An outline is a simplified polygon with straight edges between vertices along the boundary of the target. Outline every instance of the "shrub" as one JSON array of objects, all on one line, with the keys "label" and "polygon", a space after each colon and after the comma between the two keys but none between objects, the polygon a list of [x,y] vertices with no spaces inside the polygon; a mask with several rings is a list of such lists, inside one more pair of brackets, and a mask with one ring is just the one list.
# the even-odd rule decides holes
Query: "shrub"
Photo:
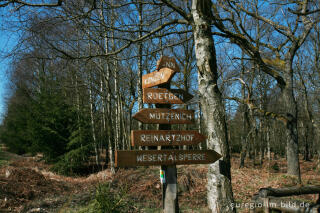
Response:
[{"label": "shrub", "polygon": [[114,191],[111,186],[111,183],[105,183],[103,184],[99,184],[96,189],[95,196],[94,200],[89,204],[88,208],[81,210],[84,212],[106,213],[108,213],[134,212],[133,206],[133,202],[129,202],[131,201],[127,198],[127,192],[128,192],[126,187],[120,187],[119,191]]},{"label": "shrub", "polygon": [[277,172],[281,169],[280,168],[277,162],[275,163],[270,167],[275,171]]}]

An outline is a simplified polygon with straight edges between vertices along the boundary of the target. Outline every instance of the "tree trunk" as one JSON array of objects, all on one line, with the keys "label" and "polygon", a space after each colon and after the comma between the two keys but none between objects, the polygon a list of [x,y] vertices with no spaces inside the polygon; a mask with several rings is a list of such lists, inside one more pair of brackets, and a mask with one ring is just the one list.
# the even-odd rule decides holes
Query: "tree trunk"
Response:
[{"label": "tree trunk", "polygon": [[[242,107],[242,125],[243,123],[242,129],[241,144],[240,163],[239,168],[243,168],[244,167],[245,159],[248,149],[248,129],[250,129],[250,124],[248,114],[248,108],[246,104],[243,104]],[[242,65],[240,77],[242,79],[244,74],[244,70],[245,68],[243,62],[243,56],[242,54],[241,61],[241,65]],[[246,93],[246,89],[244,84],[242,84],[241,92],[242,94],[242,98],[245,99]]]},{"label": "tree trunk", "polygon": [[93,140],[93,144],[95,153],[95,158],[96,164],[99,168],[100,161],[98,147],[96,138],[95,127],[94,119],[93,108],[93,99],[92,95],[91,82],[89,88],[90,110],[91,126]]},{"label": "tree trunk", "polygon": [[304,143],[303,159],[306,161],[310,161],[309,156],[309,148],[308,139],[309,125],[308,123],[304,124],[304,121],[302,121],[300,122],[301,132],[300,130],[301,134],[301,138],[303,139]]},{"label": "tree trunk", "polygon": [[[116,99],[115,113],[114,134],[114,139],[115,143],[114,148],[115,150],[119,150],[120,146],[120,142],[122,141],[121,124],[121,115],[120,102],[120,98],[119,73],[119,69],[118,62],[115,58],[112,63],[113,72],[114,80],[114,92]],[[112,51],[116,51],[117,48],[115,40],[115,34],[114,30],[111,30],[111,39]],[[115,23],[115,15],[114,8],[112,8],[111,11],[111,18],[110,23],[111,21],[111,26],[114,27]],[[111,2],[111,4],[113,4],[113,0]]]},{"label": "tree trunk", "polygon": [[[197,121],[199,133],[202,133],[202,121],[201,123],[202,119],[202,116],[201,103],[199,103],[197,104],[198,108],[198,121]],[[202,141],[200,144],[199,142],[199,148],[200,150],[205,149],[206,149],[205,143],[206,144],[205,142],[204,145]]]},{"label": "tree trunk", "polygon": [[[92,70],[92,65],[90,62],[89,69],[89,82],[88,82],[90,109],[91,127],[93,142],[94,150],[95,154],[95,158],[96,164],[99,169],[100,165],[100,153],[98,147],[98,146],[95,127],[94,111],[93,109],[94,105],[94,101],[92,92],[93,78],[91,73],[93,69]],[[91,44],[91,39],[88,40],[88,49],[90,55],[92,50]],[[88,38],[90,38],[90,33],[89,29],[87,32]]]},{"label": "tree trunk", "polygon": [[[113,149],[113,137],[112,126],[111,99],[111,90],[109,84],[110,78],[110,74],[111,70],[110,69],[109,63],[107,60],[105,69],[102,65],[103,71],[104,69],[106,70],[106,74],[102,76],[104,76],[104,82],[106,93],[106,101],[105,106],[106,112],[106,128],[107,134],[106,155],[106,162],[107,164],[109,160],[111,173],[113,174],[115,173]],[[105,54],[108,54],[109,48],[109,43],[107,34],[107,30],[103,27],[103,34],[104,50]],[[102,23],[105,23],[105,19],[102,8],[103,8],[103,0],[100,0],[101,8],[99,16]]]},{"label": "tree trunk", "polygon": [[231,183],[230,158],[226,124],[225,117],[225,111],[222,99],[221,94],[217,85],[218,75],[217,71],[216,56],[214,42],[211,32],[211,27],[209,18],[212,17],[211,10],[211,0],[193,0],[192,6],[193,26],[193,30],[195,45],[195,52],[197,61],[198,73],[198,78],[200,98],[203,114],[206,119],[206,123],[208,138],[207,142],[208,146],[208,149],[214,149],[223,156],[221,160],[209,165],[208,174],[208,194],[207,196],[209,208],[214,212],[231,212],[236,211],[231,208],[231,204],[234,202]]},{"label": "tree trunk", "polygon": [[[184,73],[183,78],[183,86],[184,90],[188,93],[189,92],[188,81],[188,72],[189,72],[187,64],[188,63],[187,60],[184,64],[183,75]],[[183,130],[188,130],[188,125],[186,124],[183,125]],[[182,149],[185,150],[187,150],[188,146],[187,145],[183,145]],[[188,105],[186,105],[185,104],[184,109],[188,110]]]},{"label": "tree trunk", "polygon": [[[143,98],[142,89],[142,75],[143,71],[142,62],[143,46],[142,42],[139,42],[138,45],[138,67],[137,86],[137,91],[138,107],[138,111],[140,111],[143,107],[143,103],[142,96]],[[143,10],[143,6],[142,2],[139,2],[137,6],[138,7],[139,17],[139,37],[142,37],[143,25],[143,19],[142,15]],[[143,124],[142,122],[138,122],[138,129],[141,130],[143,129]]]},{"label": "tree trunk", "polygon": [[290,60],[286,62],[286,70],[285,74],[286,84],[282,91],[283,104],[285,105],[285,110],[287,114],[287,122],[285,123],[286,127],[287,149],[287,168],[288,166],[287,172],[288,174],[297,176],[300,180],[299,154],[298,143],[297,118],[297,104],[293,92],[293,73],[291,65],[291,61]]},{"label": "tree trunk", "polygon": [[242,147],[240,157],[240,164],[239,168],[243,168],[244,166],[245,158],[247,154],[249,146],[248,145],[248,131],[246,130],[250,129],[250,125],[248,115],[248,110],[246,106],[243,106],[243,110],[244,110],[242,114],[243,116],[243,137],[242,135],[241,140],[242,144],[241,142]]},{"label": "tree trunk", "polygon": [[266,136],[267,150],[268,166],[268,171],[270,171],[271,155],[270,140],[270,136],[269,123],[267,123]]},{"label": "tree trunk", "polygon": [[251,155],[251,159],[253,163],[253,167],[254,166],[256,165],[257,149],[257,142],[256,144],[257,138],[257,130],[256,121],[252,110],[250,110],[250,114],[251,130],[250,138],[251,150],[252,154]]},{"label": "tree trunk", "polygon": [[[78,128],[79,136],[80,145],[81,149],[83,147],[82,140],[82,133],[80,115],[81,112],[80,107],[80,97],[78,85],[78,80],[77,73],[75,73],[75,82],[76,98],[77,115]],[[77,59],[77,68],[79,68],[80,67],[78,63],[79,63]],[[84,159],[84,156],[81,157]]]},{"label": "tree trunk", "polygon": [[264,133],[263,128],[264,128],[262,123],[263,121],[263,117],[260,117],[260,125],[259,129],[260,134],[259,141],[260,139],[259,147],[260,145],[259,150],[260,154],[259,159],[259,163],[261,167],[263,165],[264,153]]},{"label": "tree trunk", "polygon": [[[319,132],[316,124],[314,118],[309,101],[308,92],[306,87],[305,82],[301,73],[299,72],[301,84],[302,85],[304,101],[304,109],[306,113],[307,121],[306,128],[304,132],[305,138],[305,154],[304,159],[306,160],[310,160],[309,144],[308,142],[309,136],[308,138],[309,129],[312,134],[311,134],[316,145],[317,145],[317,141],[319,141]],[[310,122],[311,124],[311,128],[309,128]]]},{"label": "tree trunk", "polygon": [[[104,86],[103,81],[104,83],[104,76],[103,71],[101,71],[100,82],[100,92],[102,95],[101,94],[102,108],[102,118],[101,132],[102,142],[103,146],[107,146],[105,145],[107,144],[109,139],[108,140],[109,135],[105,133],[107,132],[106,124],[106,99],[104,94],[105,92]],[[106,155],[105,164],[108,165],[108,154],[107,149],[105,149],[106,153],[105,151]],[[101,66],[102,65],[102,61],[100,61]],[[103,147],[101,147],[101,150],[103,150]],[[103,66],[100,67],[103,68]]]},{"label": "tree trunk", "polygon": [[307,186],[295,186],[284,188],[261,188],[259,191],[259,196],[262,197],[266,197],[270,196],[275,197],[284,197],[297,195],[312,194],[320,194],[320,186],[314,185],[311,185]]}]

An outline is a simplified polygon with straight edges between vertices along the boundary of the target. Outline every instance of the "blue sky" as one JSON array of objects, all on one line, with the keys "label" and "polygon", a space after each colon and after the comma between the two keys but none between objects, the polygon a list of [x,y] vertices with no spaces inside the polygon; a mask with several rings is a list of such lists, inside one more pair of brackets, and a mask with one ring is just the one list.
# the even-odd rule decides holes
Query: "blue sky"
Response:
[{"label": "blue sky", "polygon": [[[5,94],[6,88],[8,81],[8,79],[6,73],[7,64],[6,61],[1,60],[0,63],[0,124],[2,121],[3,115],[5,112]],[[1,43],[2,41],[2,35],[1,37]],[[0,48],[2,48],[1,46]]]},{"label": "blue sky", "polygon": [[10,62],[10,58],[6,58],[4,57],[16,44],[17,40],[17,36],[15,32],[13,31],[7,31],[3,29],[7,28],[4,26],[3,19],[0,17],[1,18],[0,23],[0,124],[2,121],[2,119],[6,109],[5,108],[5,103],[6,93],[9,81],[9,80],[7,72],[9,67]]},{"label": "blue sky", "polygon": [[[2,119],[5,112],[5,101],[6,89],[8,85],[8,77],[7,73],[9,62],[9,60],[8,59],[4,59],[1,55],[0,62],[0,124],[2,121]],[[6,45],[5,44],[7,40],[6,34],[4,34],[1,30],[0,39],[0,49],[2,50],[4,49]]]}]

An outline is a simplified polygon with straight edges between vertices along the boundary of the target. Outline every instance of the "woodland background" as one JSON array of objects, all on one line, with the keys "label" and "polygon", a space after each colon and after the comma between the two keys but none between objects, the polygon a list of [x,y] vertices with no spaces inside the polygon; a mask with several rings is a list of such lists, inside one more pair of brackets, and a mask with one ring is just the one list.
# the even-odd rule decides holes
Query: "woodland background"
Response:
[{"label": "woodland background", "polygon": [[[192,128],[202,130],[203,121],[197,90],[197,79],[194,43],[190,26],[174,23],[178,16],[162,2],[124,1],[97,1],[95,5],[85,1],[69,1],[60,8],[29,10],[23,6],[12,5],[11,11],[1,11],[15,17],[7,24],[7,28],[19,30],[20,38],[18,45],[10,55],[13,59],[10,68],[11,87],[8,91],[7,111],[1,127],[1,141],[13,152],[21,154],[28,152],[34,153],[41,152],[47,161],[55,163],[57,169],[65,173],[78,173],[92,155],[96,157],[96,165],[110,161],[109,156],[99,159],[101,153],[112,153],[105,150],[130,149],[130,130],[138,128],[138,123],[131,116],[141,108],[141,91],[136,87],[142,75],[154,71],[157,60],[163,55],[169,55],[176,59],[182,71],[173,80],[173,87],[183,89],[196,96],[186,108],[197,110],[197,124]],[[219,87],[223,94],[231,152],[247,151],[250,158],[259,158],[258,163],[262,164],[265,155],[270,157],[270,152],[284,157],[286,150],[285,136],[282,124],[267,116],[258,116],[250,111],[247,106],[237,99],[245,100],[248,96],[260,109],[281,114],[281,98],[274,80],[266,74],[239,48],[223,37],[215,36],[219,77]],[[315,24],[308,37],[296,54],[292,65],[294,70],[294,94],[298,108],[299,151],[306,160],[311,159],[319,148],[313,123],[319,123],[319,80],[320,74],[319,63],[320,33],[319,24]],[[278,44],[281,40],[279,33],[266,23],[246,14],[238,14],[242,18],[237,21],[250,36],[268,42],[268,45]],[[279,22],[291,21],[293,14],[289,11],[283,11],[282,6],[288,7],[294,3],[264,5],[262,1],[248,1],[241,4],[248,9],[258,11]],[[284,62],[269,51],[263,54],[263,61],[280,72]],[[190,9],[190,2],[183,1],[180,6]],[[187,128],[182,125],[176,125],[176,129]],[[145,125],[144,129],[152,129],[152,125]],[[205,144],[200,144],[198,148],[205,148]],[[279,20],[283,16],[289,20]],[[243,149],[244,144],[249,147]]]},{"label": "woodland background", "polygon": [[[3,27],[18,32],[19,41],[14,51],[7,55],[12,61],[8,72],[10,76],[10,85],[7,96],[7,109],[0,130],[0,141],[12,152],[19,154],[32,153],[41,153],[46,162],[53,164],[53,170],[59,173],[69,175],[88,174],[88,166],[97,170],[108,167],[114,172],[114,151],[136,149],[130,145],[130,131],[138,129],[155,129],[157,125],[143,125],[132,119],[132,115],[141,109],[155,106],[142,104],[141,76],[155,70],[157,60],[163,55],[174,57],[179,65],[181,72],[174,77],[171,87],[183,89],[196,97],[182,107],[196,110],[196,125],[174,125],[172,129],[199,129],[203,134],[207,134],[206,120],[212,119],[204,116],[200,101],[203,96],[199,88],[194,31],[195,24],[190,16],[192,9],[192,1],[146,1],[136,0],[106,1],[102,0],[90,1],[77,1],[69,0],[55,5],[54,1],[31,3],[16,1],[4,1],[0,3],[0,11],[3,16],[11,16]],[[304,160],[318,160],[320,155],[319,130],[320,39],[319,8],[319,1],[269,1],[247,0],[242,2],[230,1],[207,1],[213,12],[202,14],[210,23],[211,36],[214,40],[217,65],[216,81],[222,97],[230,153],[240,153],[240,167],[244,166],[245,158],[248,157],[258,166],[288,154],[288,138],[296,138],[296,148],[291,149],[297,154],[303,155]],[[207,149],[207,143],[202,143],[191,149]]]}]

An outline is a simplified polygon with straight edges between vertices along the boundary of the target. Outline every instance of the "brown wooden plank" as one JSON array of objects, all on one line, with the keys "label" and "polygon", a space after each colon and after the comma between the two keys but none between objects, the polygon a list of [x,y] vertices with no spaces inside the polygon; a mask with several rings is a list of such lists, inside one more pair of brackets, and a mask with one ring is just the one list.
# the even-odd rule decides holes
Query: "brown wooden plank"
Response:
[{"label": "brown wooden plank", "polygon": [[133,116],[133,118],[141,122],[151,124],[190,124],[194,123],[195,119],[194,118],[194,110],[176,109],[163,109],[159,108],[155,109],[148,109],[146,108],[141,110]]},{"label": "brown wooden plank", "polygon": [[172,165],[195,164],[208,164],[213,163],[219,159],[221,155],[213,150],[139,150],[135,151],[116,151],[115,158],[115,163],[116,167],[140,166],[161,165]]},{"label": "brown wooden plank", "polygon": [[174,58],[166,56],[162,56],[158,62],[157,64],[157,68],[155,69],[159,70],[163,68],[169,68],[175,71],[176,72],[180,72],[179,66]]},{"label": "brown wooden plank", "polygon": [[132,146],[160,146],[181,145],[195,145],[205,140],[207,138],[206,137],[195,130],[132,130],[131,133],[131,140]]},{"label": "brown wooden plank", "polygon": [[193,97],[192,95],[181,89],[170,89],[160,88],[144,88],[143,91],[143,101],[144,103],[167,104],[183,104],[188,101],[192,99]]},{"label": "brown wooden plank", "polygon": [[155,71],[148,74],[142,76],[142,88],[147,88],[164,84],[169,82],[176,72],[176,71],[173,70],[169,68],[163,68],[158,71]]},{"label": "brown wooden plank", "polygon": [[320,194],[320,185],[311,185],[303,186],[299,185],[297,186],[293,186],[281,188],[260,188],[259,191],[259,196],[263,198],[270,197],[268,196],[277,197],[284,197],[297,195],[312,194]]}]

